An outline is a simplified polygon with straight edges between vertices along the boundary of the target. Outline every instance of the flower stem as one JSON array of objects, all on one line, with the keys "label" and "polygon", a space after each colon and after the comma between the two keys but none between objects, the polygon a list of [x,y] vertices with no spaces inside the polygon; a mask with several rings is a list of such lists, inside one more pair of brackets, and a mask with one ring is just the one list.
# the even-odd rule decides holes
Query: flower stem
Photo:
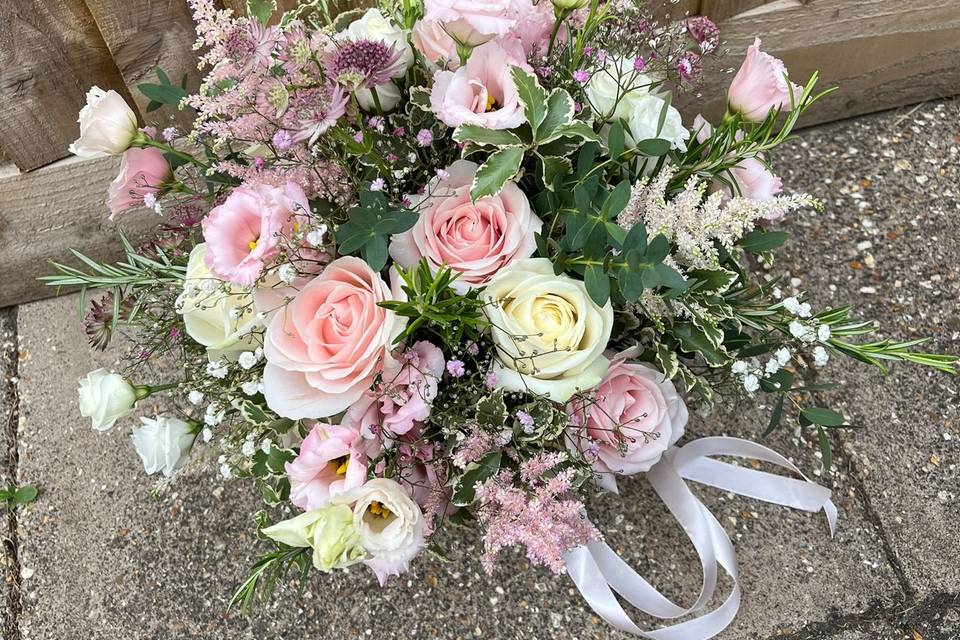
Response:
[{"label": "flower stem", "polygon": [[157,148],[167,154],[171,155],[194,165],[205,170],[210,166],[199,159],[188,153],[180,151],[168,145],[152,139],[142,132],[138,132],[130,146],[142,148],[151,147]]},{"label": "flower stem", "polygon": [[166,384],[152,385],[143,385],[133,386],[136,398],[138,401],[146,398],[156,393],[176,388],[181,384],[179,383],[164,383]]}]

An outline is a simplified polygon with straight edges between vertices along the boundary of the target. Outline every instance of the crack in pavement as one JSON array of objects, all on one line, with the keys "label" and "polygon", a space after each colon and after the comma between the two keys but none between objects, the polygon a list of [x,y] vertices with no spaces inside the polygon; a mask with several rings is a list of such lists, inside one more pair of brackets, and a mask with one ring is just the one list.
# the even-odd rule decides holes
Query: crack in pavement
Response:
[{"label": "crack in pavement", "polygon": [[[10,483],[16,484],[19,458],[17,433],[20,415],[19,378],[19,352],[16,308],[0,310],[0,322],[5,330],[3,350],[0,354],[0,370],[4,375],[4,387],[0,392],[9,404],[5,424],[6,451],[3,452],[2,471]],[[21,570],[19,560],[19,544],[17,507],[9,505],[5,516],[3,541],[5,566],[4,573],[6,613],[2,630],[4,640],[21,640],[19,622],[22,611],[21,588]]]}]

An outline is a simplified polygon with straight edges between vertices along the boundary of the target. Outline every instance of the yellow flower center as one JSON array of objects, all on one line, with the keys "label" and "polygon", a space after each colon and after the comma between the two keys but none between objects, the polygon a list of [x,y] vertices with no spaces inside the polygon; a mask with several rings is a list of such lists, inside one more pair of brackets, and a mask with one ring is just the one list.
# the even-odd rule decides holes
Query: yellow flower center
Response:
[{"label": "yellow flower center", "polygon": [[493,95],[488,93],[486,104],[485,111],[489,112],[490,111],[495,110],[496,105],[496,101]]},{"label": "yellow flower center", "polygon": [[257,246],[258,242],[259,241],[255,239],[248,242],[248,247],[251,251],[255,249]]},{"label": "yellow flower center", "polygon": [[377,501],[372,501],[370,504],[368,509],[371,514],[385,519],[389,517],[391,513],[387,507],[381,503]]},{"label": "yellow flower center", "polygon": [[334,461],[337,466],[335,471],[337,475],[345,475],[347,471],[349,464],[349,456],[344,456]]}]

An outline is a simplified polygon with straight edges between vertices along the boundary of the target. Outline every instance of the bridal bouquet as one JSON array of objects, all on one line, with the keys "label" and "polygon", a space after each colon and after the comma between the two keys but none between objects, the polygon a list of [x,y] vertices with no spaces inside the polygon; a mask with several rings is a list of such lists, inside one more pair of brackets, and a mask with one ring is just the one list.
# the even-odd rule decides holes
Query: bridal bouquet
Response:
[{"label": "bridal bouquet", "polygon": [[[265,550],[233,599],[247,609],[283,575],[367,565],[382,583],[408,568],[448,523],[482,531],[482,566],[491,571],[500,552],[515,546],[535,565],[570,574],[590,604],[610,623],[640,635],[612,592],[659,619],[695,614],[711,599],[718,566],[737,578],[730,538],[685,485],[688,479],[782,504],[837,516],[827,490],[807,481],[720,462],[710,456],[742,456],[796,469],[768,448],[733,438],[707,438],[679,446],[690,409],[707,414],[720,395],[773,405],[767,431],[795,422],[819,439],[825,470],[832,464],[827,430],[845,426],[844,416],[814,401],[829,385],[810,382],[810,371],[843,356],[884,369],[887,362],[908,361],[956,374],[958,357],[914,351],[923,341],[862,340],[877,329],[846,306],[821,309],[768,274],[776,251],[789,238],[779,222],[820,208],[815,198],[785,192],[768,159],[818,97],[815,77],[796,85],[781,62],[753,43],[728,89],[726,114],[718,122],[676,109],[671,98],[684,91],[690,105],[720,38],[716,26],[703,16],[659,23],[640,0],[382,0],[378,8],[338,12],[324,0],[311,0],[279,16],[272,0],[249,0],[246,18],[216,8],[214,0],[191,0],[205,80],[195,96],[158,69],[158,82],[139,86],[153,109],[172,104],[197,114],[189,133],[158,122],[144,127],[117,92],[91,88],[72,152],[81,157],[123,156],[106,202],[113,217],[143,206],[162,216],[156,236],[140,247],[121,237],[125,259],[109,265],[76,253],[80,267],[58,264],[48,284],[101,290],[83,322],[93,348],[105,349],[120,328],[131,328],[133,346],[120,373],[95,370],[79,383],[80,408],[98,430],[109,430],[148,395],[170,393],[174,413],[141,418],[131,437],[147,472],[174,477],[196,447],[215,448],[223,477],[250,479],[268,508],[254,516]],[[616,557],[586,514],[586,497],[644,473],[687,531],[704,564],[704,589],[692,608],[675,606]],[[732,620],[740,597],[738,585],[720,609],[670,628],[677,638],[710,638]],[[146,383],[136,378],[141,364],[170,353],[182,362],[182,376]]]}]

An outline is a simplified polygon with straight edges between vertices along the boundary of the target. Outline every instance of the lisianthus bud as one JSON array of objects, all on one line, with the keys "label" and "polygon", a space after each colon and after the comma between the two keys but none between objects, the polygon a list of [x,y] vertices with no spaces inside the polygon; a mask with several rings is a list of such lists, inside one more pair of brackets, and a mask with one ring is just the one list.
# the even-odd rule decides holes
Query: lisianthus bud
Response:
[{"label": "lisianthus bud", "polygon": [[551,0],[554,8],[558,16],[565,15],[583,8],[589,4],[589,0]]},{"label": "lisianthus bud", "polygon": [[69,151],[78,157],[87,158],[101,157],[111,155],[119,155],[129,148],[138,132],[136,115],[119,94],[113,90],[105,91],[95,86],[87,93],[87,103],[79,113],[80,137],[70,145]]},{"label": "lisianthus bud", "polygon": [[136,390],[120,375],[108,372],[101,368],[88,373],[86,377],[80,381],[78,390],[81,415],[85,417],[91,418],[93,429],[101,431],[108,430],[113,427],[116,421],[130,414],[137,400]]},{"label": "lisianthus bud", "polygon": [[337,568],[343,568],[363,560],[367,555],[360,543],[360,536],[354,521],[353,510],[345,504],[334,504],[318,509],[311,510],[292,518],[263,529],[262,533],[274,540],[295,547],[313,547],[313,563],[316,569],[327,572]]},{"label": "lisianthus bud", "polygon": [[152,474],[160,471],[169,478],[177,468],[186,462],[198,429],[183,421],[173,417],[159,415],[154,418],[141,417],[142,426],[133,428],[132,438],[134,446],[143,463],[146,474]]},{"label": "lisianthus bud", "polygon": [[762,121],[773,108],[790,111],[792,102],[796,103],[802,94],[803,88],[789,81],[787,69],[782,61],[760,50],[761,39],[757,38],[749,48],[746,57],[728,89],[728,106],[731,111],[739,112],[744,118],[754,121]]}]

